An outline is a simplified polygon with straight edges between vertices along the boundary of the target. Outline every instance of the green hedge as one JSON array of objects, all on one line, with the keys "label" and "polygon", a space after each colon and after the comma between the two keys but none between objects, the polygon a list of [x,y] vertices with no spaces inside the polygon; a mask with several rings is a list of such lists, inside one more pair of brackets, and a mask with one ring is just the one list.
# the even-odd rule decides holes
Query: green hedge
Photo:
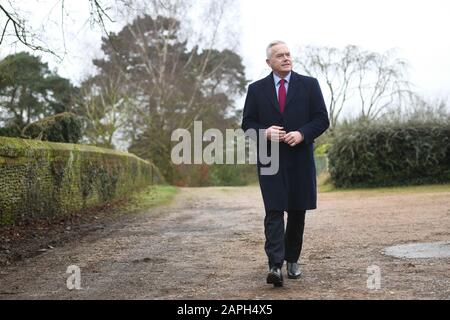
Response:
[{"label": "green hedge", "polygon": [[391,124],[387,125],[373,124],[360,124],[336,130],[332,145],[328,151],[330,176],[335,186],[340,187],[370,187],[450,182],[450,124],[420,123],[422,124]]},{"label": "green hedge", "polygon": [[136,190],[151,184],[162,182],[160,176],[152,165],[132,154],[90,146],[82,145],[45,142],[34,140],[0,137],[0,225],[8,225],[20,221],[41,218],[69,215],[97,205],[102,205],[121,198]]}]

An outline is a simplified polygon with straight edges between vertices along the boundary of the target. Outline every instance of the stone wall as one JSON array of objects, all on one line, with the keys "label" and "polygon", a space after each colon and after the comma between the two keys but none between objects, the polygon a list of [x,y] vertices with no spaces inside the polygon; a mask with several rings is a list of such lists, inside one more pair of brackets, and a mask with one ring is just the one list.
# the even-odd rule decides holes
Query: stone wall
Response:
[{"label": "stone wall", "polygon": [[156,171],[151,164],[131,154],[112,150],[83,145],[42,142],[43,141],[0,137],[0,225],[8,225],[21,220],[59,216],[79,212],[89,207],[109,202],[155,182],[156,178]]}]

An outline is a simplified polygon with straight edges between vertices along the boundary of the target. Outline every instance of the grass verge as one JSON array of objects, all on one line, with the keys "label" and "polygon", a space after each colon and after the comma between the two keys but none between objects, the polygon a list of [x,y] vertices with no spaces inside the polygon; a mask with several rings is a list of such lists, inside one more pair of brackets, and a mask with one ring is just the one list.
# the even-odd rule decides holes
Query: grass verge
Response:
[{"label": "grass verge", "polygon": [[364,193],[422,193],[445,192],[450,192],[450,184],[443,184],[423,185],[405,186],[401,186],[373,188],[337,188],[332,184],[328,174],[322,174],[317,178],[318,184],[318,193],[340,192],[347,193],[353,192]]},{"label": "grass verge", "polygon": [[129,205],[131,210],[143,210],[151,208],[156,206],[168,204],[180,190],[176,187],[167,185],[153,185],[131,196]]}]

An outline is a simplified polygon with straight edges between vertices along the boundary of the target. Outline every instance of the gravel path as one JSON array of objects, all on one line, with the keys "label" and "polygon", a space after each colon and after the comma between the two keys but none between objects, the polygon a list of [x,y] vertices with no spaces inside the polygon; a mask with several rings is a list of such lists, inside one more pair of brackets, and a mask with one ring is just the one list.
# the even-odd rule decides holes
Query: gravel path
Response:
[{"label": "gravel path", "polygon": [[[111,222],[106,227],[39,255],[0,269],[0,299],[403,299],[450,299],[450,259],[400,259],[383,255],[383,249],[392,245],[413,242],[450,241],[450,192],[423,193],[337,192],[319,194],[319,210],[307,213],[304,246],[301,261],[304,276],[299,280],[285,280],[284,288],[275,288],[265,283],[267,267],[264,249],[263,219],[264,215],[259,187],[237,188],[202,188],[182,189],[171,205],[155,208],[148,212]],[[68,290],[66,283],[68,277],[67,268],[72,265],[79,266],[81,273],[81,290]],[[381,273],[381,288],[373,291],[367,288],[368,266],[378,266]]]}]

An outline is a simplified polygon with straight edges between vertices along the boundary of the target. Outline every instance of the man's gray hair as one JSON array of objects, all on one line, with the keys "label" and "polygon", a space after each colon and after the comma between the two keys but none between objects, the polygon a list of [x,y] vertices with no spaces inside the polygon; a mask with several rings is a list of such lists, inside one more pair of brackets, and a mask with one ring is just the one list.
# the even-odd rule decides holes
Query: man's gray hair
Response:
[{"label": "man's gray hair", "polygon": [[284,41],[276,40],[274,41],[273,41],[267,46],[266,53],[267,59],[270,59],[272,54],[272,47],[276,46],[277,45],[282,44],[286,45],[286,43]]}]

